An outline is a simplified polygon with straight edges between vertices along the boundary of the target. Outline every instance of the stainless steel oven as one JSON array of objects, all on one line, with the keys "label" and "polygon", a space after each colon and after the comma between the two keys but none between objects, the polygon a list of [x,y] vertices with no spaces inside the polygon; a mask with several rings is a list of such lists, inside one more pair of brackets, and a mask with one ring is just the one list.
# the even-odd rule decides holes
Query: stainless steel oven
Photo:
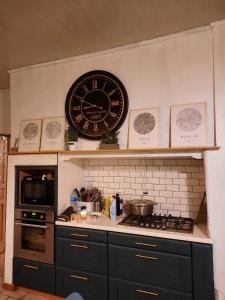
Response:
[{"label": "stainless steel oven", "polygon": [[54,262],[54,211],[42,210],[32,210],[16,209],[15,212],[14,250],[14,256],[17,257],[46,263],[53,264]]}]

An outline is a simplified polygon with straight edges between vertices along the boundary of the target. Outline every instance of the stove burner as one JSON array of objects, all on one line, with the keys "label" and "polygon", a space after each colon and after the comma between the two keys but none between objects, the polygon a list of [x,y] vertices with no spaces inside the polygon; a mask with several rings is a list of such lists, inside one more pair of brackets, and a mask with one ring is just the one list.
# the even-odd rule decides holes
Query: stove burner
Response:
[{"label": "stove burner", "polygon": [[164,216],[153,214],[155,215],[145,216],[146,217],[140,216],[133,216],[131,215],[123,218],[123,220],[118,224],[120,225],[124,225],[137,227],[141,227],[154,229],[163,230],[182,232],[193,232],[194,220],[190,218],[176,217],[174,217],[170,215],[168,216],[164,215]]}]

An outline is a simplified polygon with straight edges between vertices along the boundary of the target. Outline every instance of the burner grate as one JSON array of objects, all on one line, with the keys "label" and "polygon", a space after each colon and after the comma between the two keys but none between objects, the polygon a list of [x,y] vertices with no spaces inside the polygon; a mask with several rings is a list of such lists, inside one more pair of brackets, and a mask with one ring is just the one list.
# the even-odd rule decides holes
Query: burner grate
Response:
[{"label": "burner grate", "polygon": [[118,224],[120,225],[124,225],[138,227],[148,228],[160,230],[164,230],[182,232],[193,232],[194,222],[194,220],[190,218],[176,217],[175,217],[171,215],[168,216],[164,215],[164,216],[153,214],[155,215],[145,216],[133,216],[131,215],[123,218],[123,220]]}]

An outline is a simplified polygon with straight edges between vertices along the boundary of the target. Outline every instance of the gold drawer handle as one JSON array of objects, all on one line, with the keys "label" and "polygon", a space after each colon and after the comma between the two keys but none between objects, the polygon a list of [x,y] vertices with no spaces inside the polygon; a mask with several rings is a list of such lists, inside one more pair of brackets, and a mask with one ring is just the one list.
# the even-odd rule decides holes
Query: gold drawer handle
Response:
[{"label": "gold drawer handle", "polygon": [[75,247],[79,248],[88,249],[88,246],[80,245],[74,244],[70,244],[71,247]]},{"label": "gold drawer handle", "polygon": [[159,258],[149,256],[145,256],[140,254],[136,254],[136,257],[147,259],[153,260],[157,260]]},{"label": "gold drawer handle", "polygon": [[157,245],[155,244],[150,244],[137,242],[134,244],[139,245],[151,247],[157,247]]},{"label": "gold drawer handle", "polygon": [[159,296],[159,294],[155,292],[151,292],[139,289],[136,289],[137,294],[138,293],[147,294],[153,296]]},{"label": "gold drawer handle", "polygon": [[69,235],[73,236],[82,237],[89,237],[87,236],[89,235],[85,234],[72,233]]},{"label": "gold drawer handle", "polygon": [[32,269],[39,270],[39,267],[28,265],[24,265],[24,267]]},{"label": "gold drawer handle", "polygon": [[72,274],[71,273],[70,277],[73,278],[84,280],[88,281],[88,278],[86,277],[77,276]]}]

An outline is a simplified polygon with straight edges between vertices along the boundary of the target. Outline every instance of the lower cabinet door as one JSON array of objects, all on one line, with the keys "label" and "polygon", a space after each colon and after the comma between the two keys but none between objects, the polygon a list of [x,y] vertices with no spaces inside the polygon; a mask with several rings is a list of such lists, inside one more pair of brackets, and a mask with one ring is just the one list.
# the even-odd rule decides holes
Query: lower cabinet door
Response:
[{"label": "lower cabinet door", "polygon": [[109,300],[147,300],[151,299],[160,300],[193,300],[192,296],[191,294],[174,291],[169,290],[151,286],[140,284],[135,283],[123,280],[113,279],[115,278],[110,278],[109,283]]},{"label": "lower cabinet door", "polygon": [[107,277],[105,276],[89,273],[77,271],[69,269],[58,267],[56,269],[56,296],[66,297],[74,292],[79,292],[85,300],[107,300]]},{"label": "lower cabinet door", "polygon": [[48,293],[55,294],[55,266],[53,265],[46,264],[18,258],[14,258],[13,265],[13,283],[16,285],[36,290]]},{"label": "lower cabinet door", "polygon": [[77,240],[67,239],[58,237],[56,240],[56,264],[59,266],[77,270],[105,275],[107,272],[107,244],[92,242]]},{"label": "lower cabinet door", "polygon": [[158,286],[167,289],[175,290],[188,293],[192,293],[192,272],[191,257],[184,256],[160,252],[119,246],[109,245],[109,273],[111,277],[127,280],[134,282],[138,282],[149,285]]}]

